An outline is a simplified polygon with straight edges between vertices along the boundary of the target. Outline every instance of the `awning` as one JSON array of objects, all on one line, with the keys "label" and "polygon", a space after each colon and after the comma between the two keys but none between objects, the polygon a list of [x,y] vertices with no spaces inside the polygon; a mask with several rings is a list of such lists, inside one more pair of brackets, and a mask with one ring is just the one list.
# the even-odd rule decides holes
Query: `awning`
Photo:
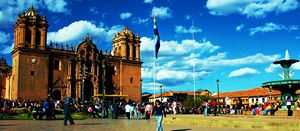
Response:
[{"label": "awning", "polygon": [[[104,93],[104,97],[128,97],[128,95],[124,95],[110,94],[105,94]],[[103,94],[98,94],[93,97],[102,97],[103,95]]]}]

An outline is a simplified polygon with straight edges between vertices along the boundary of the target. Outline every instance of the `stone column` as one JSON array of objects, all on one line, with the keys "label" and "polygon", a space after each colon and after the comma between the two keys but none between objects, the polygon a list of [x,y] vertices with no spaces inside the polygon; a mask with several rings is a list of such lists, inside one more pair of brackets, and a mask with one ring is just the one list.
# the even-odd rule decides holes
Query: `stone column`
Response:
[{"label": "stone column", "polygon": [[122,42],[121,45],[121,53],[122,59],[126,59],[128,57],[127,54],[127,48],[129,47],[127,47],[125,42]]},{"label": "stone column", "polygon": [[17,33],[17,28],[14,28],[14,47],[15,49],[18,42],[17,39],[18,36]]},{"label": "stone column", "polygon": [[25,47],[25,36],[26,30],[25,29],[26,25],[23,23],[22,22],[19,26],[19,28],[20,28],[18,33],[19,35],[18,34],[19,40],[18,39],[19,44],[18,42],[18,47]]},{"label": "stone column", "polygon": [[133,47],[132,43],[127,44],[129,45],[129,60],[133,60],[133,50],[134,52]]},{"label": "stone column", "polygon": [[44,26],[41,30],[40,35],[41,39],[40,40],[40,48],[41,50],[45,50],[46,43],[47,37],[47,28],[45,27]]},{"label": "stone column", "polygon": [[140,44],[136,45],[135,52],[136,50],[136,55],[135,59],[136,61],[140,61],[140,45],[138,45]]},{"label": "stone column", "polygon": [[35,43],[36,35],[36,27],[34,26],[30,29],[31,31],[31,41],[30,48],[35,48],[35,44],[37,43]]},{"label": "stone column", "polygon": [[119,68],[120,73],[119,71],[120,77],[120,95],[124,94],[123,93],[123,89],[122,76],[122,64],[123,64],[121,60],[120,62],[120,70]]}]

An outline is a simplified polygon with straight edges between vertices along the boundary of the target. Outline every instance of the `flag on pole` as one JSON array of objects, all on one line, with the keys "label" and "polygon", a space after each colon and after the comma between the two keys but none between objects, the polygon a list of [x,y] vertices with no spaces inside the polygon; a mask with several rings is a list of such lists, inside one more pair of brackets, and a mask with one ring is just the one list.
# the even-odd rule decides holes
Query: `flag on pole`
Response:
[{"label": "flag on pole", "polygon": [[158,54],[160,46],[160,38],[157,26],[156,17],[155,15],[153,21],[154,19],[154,35],[156,43],[155,41],[156,44],[155,45],[155,54],[156,60],[158,58]]}]

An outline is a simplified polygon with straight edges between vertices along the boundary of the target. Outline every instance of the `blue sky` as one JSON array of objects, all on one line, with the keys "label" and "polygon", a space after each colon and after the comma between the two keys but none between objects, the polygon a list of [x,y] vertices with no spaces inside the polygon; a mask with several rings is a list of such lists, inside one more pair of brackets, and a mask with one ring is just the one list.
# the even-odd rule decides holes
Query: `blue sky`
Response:
[{"label": "blue sky", "polygon": [[[193,64],[195,64],[196,76],[196,89],[207,89],[213,92],[216,92],[216,79],[220,79],[220,91],[228,91],[248,89],[260,86],[264,82],[272,80],[280,80],[279,74],[283,71],[277,66],[272,64],[273,61],[283,59],[285,50],[288,50],[291,58],[299,59],[300,55],[299,51],[300,33],[299,29],[300,17],[300,2],[297,0],[191,0],[187,1],[181,0],[112,0],[108,1],[100,0],[75,0],[71,1],[65,0],[30,0],[27,1],[19,0],[12,1],[0,1],[0,42],[1,52],[11,65],[11,51],[13,40],[13,25],[19,12],[26,11],[32,4],[41,16],[46,15],[49,24],[48,33],[48,42],[52,41],[60,43],[76,45],[83,40],[84,36],[88,33],[92,36],[93,40],[97,47],[103,50],[111,50],[111,41],[115,33],[122,30],[127,25],[133,32],[141,36],[141,58],[144,63],[142,71],[143,83],[143,91],[153,92],[153,52],[154,48],[153,35],[153,19],[152,15],[156,13],[158,27],[161,39],[161,45],[157,67],[157,85],[163,85],[165,91],[171,90],[184,91],[193,91]],[[300,63],[292,66],[293,78],[296,79],[300,77]],[[193,41],[192,34],[196,35]]]}]

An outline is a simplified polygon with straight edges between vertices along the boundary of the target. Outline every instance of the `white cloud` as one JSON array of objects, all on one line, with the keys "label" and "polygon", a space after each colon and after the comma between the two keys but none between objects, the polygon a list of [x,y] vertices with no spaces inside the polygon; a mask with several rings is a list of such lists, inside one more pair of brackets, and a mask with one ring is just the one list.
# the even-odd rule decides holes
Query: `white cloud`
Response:
[{"label": "white cloud", "polygon": [[[185,65],[184,61],[192,56],[198,57],[205,53],[211,53],[220,48],[208,41],[198,42],[193,40],[171,41],[165,41],[161,40],[161,46],[158,59],[160,62],[156,65],[157,75],[157,81],[166,86],[173,86],[187,83],[187,82],[193,78],[191,74],[192,70],[187,70],[188,68],[192,69],[190,63],[189,65]],[[152,81],[153,75],[153,54],[154,46],[153,39],[145,37],[141,37],[141,56],[143,63],[144,61],[142,72],[143,79],[151,79]],[[196,75],[198,80],[202,78],[210,73],[209,71],[201,70],[196,70]],[[196,54],[192,54],[193,48],[190,47],[194,47]]]},{"label": "white cloud", "polygon": [[69,25],[60,29],[56,32],[48,32],[48,42],[52,41],[55,42],[73,42],[74,44],[78,44],[75,42],[81,42],[88,32],[89,34],[93,39],[95,43],[103,41],[106,42],[111,42],[113,37],[117,32],[121,31],[124,26],[120,25],[116,25],[111,27],[104,27],[104,25],[103,23],[98,26],[89,21],[81,20],[72,23]]},{"label": "white cloud", "polygon": [[281,68],[280,65],[274,64],[270,64],[269,67],[265,68],[265,72],[270,73],[272,73],[276,70]]},{"label": "white cloud", "polygon": [[67,8],[68,3],[64,0],[43,0],[38,1],[24,0],[1,0],[0,3],[0,25],[6,26],[4,25],[12,26],[9,24],[12,24],[15,20],[19,12],[26,11],[27,11],[27,9],[33,5],[36,10],[40,9],[46,9],[50,11],[50,12],[69,13],[70,11],[71,10]]},{"label": "white cloud", "polygon": [[208,0],[206,4],[206,6],[209,10],[210,14],[217,15],[226,15],[235,13],[239,13],[248,17],[264,17],[269,13],[273,12],[277,13],[281,13],[286,12],[297,9],[299,6],[299,2],[296,0]]},{"label": "white cloud", "polygon": [[[171,70],[166,69],[162,69],[157,72],[157,77],[156,77],[158,81],[174,80],[175,81],[184,81],[188,79],[192,79],[193,77],[193,73],[185,71]],[[202,72],[195,72],[197,78],[198,77],[202,78],[211,72],[204,71],[200,71]],[[177,79],[174,79],[175,78]]]},{"label": "white cloud", "polygon": [[9,45],[4,45],[2,46],[3,50],[1,50],[1,53],[4,54],[10,54],[13,49],[14,45],[14,43],[12,43],[12,44],[8,46]]},{"label": "white cloud", "polygon": [[263,26],[256,27],[254,28],[250,28],[250,34],[251,36],[255,34],[260,32],[262,33],[273,32],[281,30],[285,30],[289,31],[298,30],[298,26],[296,25],[294,25],[287,27],[283,25],[279,24],[275,24],[271,22],[267,23]]},{"label": "white cloud", "polygon": [[99,14],[99,13],[96,8],[97,7],[92,7],[88,10],[91,12],[95,14]]},{"label": "white cloud", "polygon": [[172,13],[170,9],[168,8],[170,7],[153,7],[152,10],[151,16],[155,16],[159,18],[164,19],[171,18],[172,17]]},{"label": "white cloud", "polygon": [[175,28],[175,32],[179,34],[184,33],[198,33],[202,31],[200,28],[192,26],[188,29],[182,26],[178,25],[176,25]]},{"label": "white cloud", "polygon": [[300,70],[300,62],[298,62],[294,64],[290,67],[295,70]]},{"label": "white cloud", "polygon": [[237,26],[235,30],[237,31],[241,31],[245,26],[244,24],[241,24]]},{"label": "white cloud", "polygon": [[231,59],[226,59],[226,53],[222,53],[224,54],[219,54],[216,56],[211,56],[205,59],[201,59],[189,60],[185,61],[186,65],[187,65],[190,63],[195,62],[197,66],[198,65],[201,67],[199,68],[208,69],[224,67],[230,67],[247,65],[262,64],[268,63],[272,62],[276,60],[281,56],[279,55],[266,55],[259,53],[254,55],[241,58]]},{"label": "white cloud", "polygon": [[187,20],[191,19],[192,17],[192,15],[186,15],[185,18]]},{"label": "white cloud", "polygon": [[1,54],[9,54],[12,50],[14,45],[12,44],[8,45],[8,41],[9,43],[12,39],[10,34],[8,33],[7,33],[0,31],[0,42]]},{"label": "white cloud", "polygon": [[[194,47],[195,53],[196,51],[199,53],[204,53],[208,52],[211,53],[215,51],[221,47],[214,45],[209,41],[199,42],[198,42],[194,40],[182,40],[181,42],[173,41],[165,41],[161,40],[161,43],[159,55],[163,57],[165,56],[188,55],[192,52],[193,48],[190,47]],[[142,37],[141,40],[141,51],[144,52],[152,52],[154,48],[153,41],[154,40],[146,37]]]},{"label": "white cloud", "polygon": [[10,39],[10,34],[0,31],[0,45],[3,44],[7,43]]},{"label": "white cloud", "polygon": [[[167,41],[161,40],[161,47],[159,53],[158,62],[156,66],[157,75],[156,80],[161,84],[168,87],[180,86],[182,84],[189,84],[193,79],[192,73],[193,65],[196,64],[195,68],[196,76],[196,81],[204,78],[209,75],[216,70],[221,69],[228,67],[234,67],[249,66],[265,64],[272,62],[276,60],[281,56],[277,55],[266,55],[259,53],[252,55],[240,58],[229,59],[226,52],[216,52],[220,47],[214,44],[209,41],[201,41],[201,42],[193,40],[172,41]],[[143,83],[146,84],[153,81],[153,59],[154,43],[153,39],[146,37],[141,37],[141,56],[143,63],[142,75],[143,79]],[[193,46],[195,50],[195,53],[193,53]]]},{"label": "white cloud", "polygon": [[146,3],[150,4],[154,1],[152,0],[144,0],[144,3]]},{"label": "white cloud", "polygon": [[292,25],[288,27],[287,30],[290,31],[295,31],[299,29],[298,26],[299,25]]},{"label": "white cloud", "polygon": [[149,18],[141,19],[143,18],[136,17],[134,19],[133,17],[132,23],[135,24],[143,24],[147,25],[149,20]]},{"label": "white cloud", "polygon": [[66,7],[67,6],[67,2],[64,0],[44,0],[45,4],[46,5],[48,10],[52,12],[66,12],[68,11]]},{"label": "white cloud", "polygon": [[231,72],[228,76],[229,77],[235,77],[250,76],[260,74],[260,72],[255,69],[246,67],[247,68],[242,68]]},{"label": "white cloud", "polygon": [[122,20],[130,18],[132,15],[132,13],[128,12],[122,12],[120,15],[120,19],[122,19]]}]

